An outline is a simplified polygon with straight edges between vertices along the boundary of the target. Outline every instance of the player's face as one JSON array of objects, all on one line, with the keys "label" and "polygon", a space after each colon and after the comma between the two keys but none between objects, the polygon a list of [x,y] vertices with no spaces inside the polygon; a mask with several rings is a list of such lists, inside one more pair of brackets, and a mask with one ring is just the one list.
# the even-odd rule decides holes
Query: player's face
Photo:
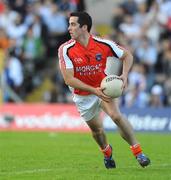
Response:
[{"label": "player's face", "polygon": [[78,22],[78,17],[72,16],[71,16],[69,20],[69,25],[68,30],[72,39],[78,40],[79,38],[82,34],[83,33],[82,28],[81,28],[79,23]]}]

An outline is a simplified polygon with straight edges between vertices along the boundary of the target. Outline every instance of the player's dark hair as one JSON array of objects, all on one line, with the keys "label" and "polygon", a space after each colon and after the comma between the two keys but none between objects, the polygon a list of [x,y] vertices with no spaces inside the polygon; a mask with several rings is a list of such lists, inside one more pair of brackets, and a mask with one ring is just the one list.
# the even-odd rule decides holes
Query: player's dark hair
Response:
[{"label": "player's dark hair", "polygon": [[89,33],[90,32],[92,25],[92,19],[90,15],[86,12],[73,12],[69,15],[71,16],[69,17],[74,16],[78,17],[78,22],[80,25],[81,28],[83,25],[87,25],[87,29]]}]

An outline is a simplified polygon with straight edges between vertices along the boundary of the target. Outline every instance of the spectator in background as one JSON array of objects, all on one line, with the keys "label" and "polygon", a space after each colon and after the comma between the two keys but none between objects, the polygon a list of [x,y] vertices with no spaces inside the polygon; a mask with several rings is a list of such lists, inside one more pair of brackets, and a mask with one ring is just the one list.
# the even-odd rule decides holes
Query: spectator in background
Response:
[{"label": "spectator in background", "polygon": [[67,19],[65,15],[60,11],[57,5],[58,4],[52,3],[50,7],[50,12],[47,17],[47,19],[45,23],[47,25],[48,31],[48,55],[51,57],[53,57],[58,54],[55,53],[57,53],[56,48],[58,48],[59,47],[61,43],[66,42],[64,41],[68,40],[67,23]]},{"label": "spectator in background", "polygon": [[125,15],[124,18],[123,24],[122,22],[119,27],[120,31],[122,31],[125,35],[127,37],[127,41],[133,42],[132,41],[135,39],[140,37],[141,35],[141,30],[140,26],[134,23],[134,20],[132,15]]},{"label": "spectator in background", "polygon": [[126,94],[125,97],[125,107],[131,108],[129,107],[139,108],[143,108],[147,107],[149,99],[148,95],[145,91],[140,89],[140,84],[137,84],[137,85],[130,87],[130,88]]},{"label": "spectator in background", "polygon": [[125,94],[126,95],[122,97],[123,99],[124,104],[122,104],[126,107],[131,107],[142,108],[147,106],[149,101],[148,94],[146,91],[147,82],[146,79],[146,71],[144,65],[140,64],[134,64],[132,69],[129,74],[128,78],[129,84],[128,89]]},{"label": "spectator in background", "polygon": [[159,9],[159,5],[157,1],[154,1],[151,6],[144,19],[144,22],[142,27],[143,35],[147,37],[152,43],[157,43],[159,39],[161,31],[162,31],[162,27],[159,21],[159,16],[160,14]]},{"label": "spectator in background", "polygon": [[151,88],[151,87],[155,80],[154,77],[155,69],[155,65],[157,62],[157,49],[154,44],[153,45],[147,37],[142,37],[141,39],[141,43],[139,43],[139,44],[136,48],[134,53],[136,58],[137,58],[137,61],[144,65],[146,68],[147,75],[148,81],[148,86],[150,86],[146,88]]},{"label": "spectator in background", "polygon": [[143,26],[144,22],[145,17],[146,18],[147,14],[147,10],[146,3],[144,1],[140,3],[137,5],[138,10],[137,8],[137,10],[133,17],[133,19],[134,23],[140,26],[140,27]]},{"label": "spectator in background", "polygon": [[171,40],[169,39],[164,39],[161,41],[160,52],[161,50],[160,62],[162,66],[159,68],[162,68],[166,75],[166,76],[171,77]]},{"label": "spectator in background", "polygon": [[169,0],[160,0],[159,3],[159,18],[160,22],[167,30],[171,30],[171,9],[170,11],[171,7],[171,1]]},{"label": "spectator in background", "polygon": [[12,42],[6,35],[5,30],[2,28],[0,28],[0,49],[3,49],[4,51],[8,49],[10,46]]},{"label": "spectator in background", "polygon": [[[9,54],[6,58],[6,64],[4,72],[6,84],[11,87],[12,90],[16,93],[20,95],[22,95],[22,86],[24,78],[23,73],[23,67],[20,59],[17,57],[15,52],[14,49],[12,50],[10,50]],[[9,98],[8,94],[5,94],[5,101],[13,101]],[[5,93],[7,93],[6,90]]]},{"label": "spectator in background", "polygon": [[11,7],[6,4],[4,4],[4,9],[3,13],[0,14],[0,27],[2,27],[6,32],[10,26],[11,28],[11,26],[14,22],[18,14],[17,12],[11,9]]},{"label": "spectator in background", "polygon": [[52,4],[51,8],[51,12],[47,18],[48,18],[46,22],[46,24],[50,33],[52,34],[59,35],[66,33],[67,29],[67,24],[66,15],[65,17],[63,13],[59,11],[58,6],[56,4]]},{"label": "spectator in background", "polygon": [[149,103],[150,107],[155,107],[155,108],[159,107],[163,107],[164,105],[164,98],[163,89],[161,85],[155,84],[152,88],[151,90],[150,101]]},{"label": "spectator in background", "polygon": [[35,68],[36,71],[40,70],[38,69],[44,66],[45,57],[44,59],[45,52],[45,48],[41,38],[39,37],[34,36],[33,31],[33,26],[30,26],[24,38],[23,39],[23,43],[22,47],[23,51],[23,57],[26,62],[25,62],[26,64],[29,60],[29,63],[32,63],[32,68],[33,72]]},{"label": "spectator in background", "polygon": [[171,76],[170,76],[166,78],[164,85],[164,91],[166,96],[165,101],[166,99],[166,104],[164,105],[169,106],[171,106]]},{"label": "spectator in background", "polygon": [[146,74],[146,70],[143,64],[139,63],[134,63],[134,64],[130,72],[128,77],[129,85],[130,86],[134,86],[139,85],[140,89],[142,90],[146,90],[147,82]]},{"label": "spectator in background", "polygon": [[125,2],[121,3],[121,5],[124,11],[124,14],[131,15],[135,14],[137,11],[137,3],[133,0],[126,0],[128,1],[123,1]]},{"label": "spectator in background", "polygon": [[71,12],[76,11],[84,11],[86,10],[85,1],[83,0],[55,0],[55,1],[59,7],[61,11],[66,12],[67,17],[70,17],[68,16],[69,14],[67,13]]},{"label": "spectator in background", "polygon": [[34,37],[37,38],[41,38],[45,45],[46,44],[48,43],[48,30],[46,25],[41,16],[38,12],[39,12],[38,5],[37,7],[36,3],[30,3],[32,4],[28,4],[26,10],[28,11],[26,11],[27,13],[24,21],[27,26],[32,26],[33,34]]},{"label": "spectator in background", "polygon": [[113,11],[112,26],[114,31],[118,31],[121,23],[124,21],[124,11],[122,7],[120,6],[116,6],[113,10]]},{"label": "spectator in background", "polygon": [[24,19],[24,18],[26,14],[26,7],[27,1],[23,0],[13,0],[15,1],[11,1],[11,5],[12,9],[20,14],[23,19]]},{"label": "spectator in background", "polygon": [[10,26],[10,28],[7,28],[7,32],[6,32],[10,39],[12,39],[16,41],[16,45],[17,47],[21,46],[21,43],[24,36],[27,32],[28,28],[28,26],[22,22],[22,18],[20,14],[17,14],[17,15],[14,21]]},{"label": "spectator in background", "polygon": [[44,0],[43,2],[37,1],[35,4],[35,9],[37,12],[41,17],[44,23],[46,24],[46,21],[50,20],[48,19],[47,19],[51,13],[51,7],[53,4],[52,0]]},{"label": "spectator in background", "polygon": [[58,8],[59,6],[59,10],[65,13],[66,17],[69,17],[69,14],[72,12],[77,10],[77,5],[75,1],[67,0],[58,0],[57,3]]}]

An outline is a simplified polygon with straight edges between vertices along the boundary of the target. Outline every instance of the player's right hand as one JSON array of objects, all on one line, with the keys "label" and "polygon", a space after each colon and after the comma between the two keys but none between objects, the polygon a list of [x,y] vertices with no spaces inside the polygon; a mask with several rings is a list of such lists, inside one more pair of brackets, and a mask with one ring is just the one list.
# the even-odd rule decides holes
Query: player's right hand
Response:
[{"label": "player's right hand", "polygon": [[104,94],[103,91],[105,89],[100,88],[102,87],[98,87],[94,89],[94,94],[100,98],[104,101],[107,102],[111,102],[112,100],[112,98]]}]

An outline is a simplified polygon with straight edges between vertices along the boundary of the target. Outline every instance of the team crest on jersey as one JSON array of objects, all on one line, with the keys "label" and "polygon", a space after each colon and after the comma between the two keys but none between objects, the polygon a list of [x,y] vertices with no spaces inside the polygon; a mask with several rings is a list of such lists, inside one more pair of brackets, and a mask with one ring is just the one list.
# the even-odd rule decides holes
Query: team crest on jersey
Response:
[{"label": "team crest on jersey", "polygon": [[84,61],[83,60],[82,58],[74,58],[74,62],[78,63],[76,64],[80,64]]},{"label": "team crest on jersey", "polygon": [[100,61],[102,58],[102,54],[101,53],[97,53],[96,56],[95,56],[97,61]]}]

